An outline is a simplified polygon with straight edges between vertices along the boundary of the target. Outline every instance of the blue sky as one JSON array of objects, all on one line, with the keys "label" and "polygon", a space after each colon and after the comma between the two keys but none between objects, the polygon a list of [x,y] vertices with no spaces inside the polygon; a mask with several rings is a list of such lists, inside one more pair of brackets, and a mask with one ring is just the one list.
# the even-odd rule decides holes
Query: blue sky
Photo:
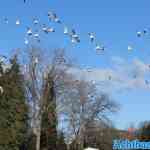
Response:
[{"label": "blue sky", "polygon": [[[133,60],[137,59],[139,61],[145,64],[149,64],[150,50],[150,44],[149,46],[150,36],[140,39],[136,37],[136,32],[147,27],[150,27],[149,12],[150,0],[113,0],[97,0],[93,1],[87,0],[42,0],[27,0],[25,5],[22,0],[5,0],[1,2],[0,9],[0,53],[6,54],[10,54],[11,50],[17,48],[25,48],[24,41],[24,35],[26,31],[26,27],[32,25],[32,17],[39,17],[41,22],[55,26],[57,32],[47,36],[43,36],[41,44],[44,48],[50,49],[55,48],[65,48],[69,54],[75,58],[81,66],[89,66],[101,69],[112,68],[112,57],[119,57],[129,64],[125,67],[132,65],[134,66]],[[138,122],[149,119],[150,111],[149,112],[150,98],[150,94],[149,89],[138,87],[140,88],[131,88],[131,90],[122,89],[121,92],[113,90],[111,91],[112,97],[122,105],[122,107],[118,115],[114,116],[115,120],[115,125],[120,128],[126,128],[131,123],[137,124]],[[81,38],[81,43],[75,46],[72,46],[68,39],[64,37],[62,30],[63,30],[62,26],[51,23],[48,22],[47,13],[50,10],[56,12],[66,25],[77,30]],[[96,55],[93,45],[89,43],[87,35],[88,32],[95,32],[99,43],[104,43],[107,48],[105,52],[99,55]],[[8,25],[3,24],[3,18],[6,16],[10,20]],[[15,21],[18,17],[21,21],[21,26],[17,27],[16,28]],[[133,51],[128,53],[127,49],[128,45],[133,46]],[[124,70],[123,73],[127,73]]]}]

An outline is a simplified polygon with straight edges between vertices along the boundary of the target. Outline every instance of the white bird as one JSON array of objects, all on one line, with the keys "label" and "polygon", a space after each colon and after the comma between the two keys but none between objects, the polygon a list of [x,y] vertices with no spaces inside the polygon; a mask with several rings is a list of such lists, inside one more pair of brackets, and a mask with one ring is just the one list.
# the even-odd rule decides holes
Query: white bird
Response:
[{"label": "white bird", "polygon": [[33,19],[33,24],[36,25],[39,23],[39,20],[36,18]]},{"label": "white bird", "polygon": [[50,19],[52,21],[54,17],[53,12],[49,11],[48,14],[49,21]]},{"label": "white bird", "polygon": [[76,35],[76,32],[73,28],[70,33],[71,36]]},{"label": "white bird", "polygon": [[16,20],[16,25],[20,25],[20,23],[21,23],[19,19]]},{"label": "white bird", "polygon": [[137,32],[137,37],[141,37],[142,36],[142,32],[140,31]]},{"label": "white bird", "polygon": [[33,35],[35,38],[39,38],[39,33],[35,32],[37,33],[33,33],[35,34]]},{"label": "white bird", "polygon": [[0,93],[3,94],[4,92],[4,90],[2,86],[0,86]]},{"label": "white bird", "polygon": [[90,37],[90,41],[93,42],[95,38],[95,37],[94,33],[88,33],[89,37]]},{"label": "white bird", "polygon": [[130,46],[129,45],[127,49],[129,50],[127,51],[132,51],[134,49]]},{"label": "white bird", "polygon": [[72,35],[71,38],[72,43],[80,43],[80,39],[78,35],[76,34],[74,35]]},{"label": "white bird", "polygon": [[32,29],[28,27],[27,30],[27,35],[31,36],[32,34]]},{"label": "white bird", "polygon": [[64,34],[69,34],[69,31],[67,27],[65,25],[64,30]]},{"label": "white bird", "polygon": [[39,42],[40,42],[40,37],[39,39],[40,36],[37,30],[33,35],[36,41]]},{"label": "white bird", "polygon": [[78,35],[77,35],[75,30],[73,28],[69,34],[71,38],[72,43],[79,43],[80,41],[80,39]]},{"label": "white bird", "polygon": [[101,50],[100,44],[99,46],[97,43],[95,50],[96,48],[96,52],[97,51]]},{"label": "white bird", "polygon": [[53,21],[57,23],[61,23],[60,19],[58,18],[56,14],[50,11],[48,13],[48,17],[50,21]]},{"label": "white bird", "polygon": [[75,39],[73,37],[71,40],[72,43],[77,43]]},{"label": "white bird", "polygon": [[42,31],[46,33],[48,33],[47,30],[47,28],[45,24],[44,24],[42,28]]},{"label": "white bird", "polygon": [[96,44],[96,49],[95,47],[96,51],[104,51],[105,49],[105,47],[103,46],[98,45],[100,44]]},{"label": "white bird", "polygon": [[28,45],[29,43],[28,38],[27,40],[26,37],[24,41],[25,45]]},{"label": "white bird", "polygon": [[57,16],[54,21],[57,23],[61,24],[62,22],[61,21]]},{"label": "white bird", "polygon": [[48,34],[50,32],[55,32],[55,29],[51,27],[48,27],[47,30]]},{"label": "white bird", "polygon": [[44,24],[42,29],[44,33],[45,32],[47,34],[51,32],[55,32],[55,29],[51,27],[46,27],[46,25]]}]

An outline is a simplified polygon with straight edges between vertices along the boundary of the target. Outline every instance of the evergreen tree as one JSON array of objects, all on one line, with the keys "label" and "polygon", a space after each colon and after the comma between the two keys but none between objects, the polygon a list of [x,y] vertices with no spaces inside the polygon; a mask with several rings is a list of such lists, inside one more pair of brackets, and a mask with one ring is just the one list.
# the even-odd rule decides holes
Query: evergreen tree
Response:
[{"label": "evergreen tree", "polygon": [[4,70],[5,67],[0,64],[0,84],[3,88],[4,90],[3,94],[0,94],[0,150],[19,150],[19,148],[24,141],[26,137],[27,125],[27,118],[28,108],[26,103],[26,99],[24,90],[23,81],[23,76],[22,76],[20,71],[20,67],[17,61],[17,56],[14,57],[14,58],[10,60],[9,68],[5,69]]}]

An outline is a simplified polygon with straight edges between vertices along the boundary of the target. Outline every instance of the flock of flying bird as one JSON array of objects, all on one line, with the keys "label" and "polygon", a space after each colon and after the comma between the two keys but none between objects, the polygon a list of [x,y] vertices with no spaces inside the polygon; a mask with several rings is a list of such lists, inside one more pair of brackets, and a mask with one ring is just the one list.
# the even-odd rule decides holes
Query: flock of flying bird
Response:
[{"label": "flock of flying bird", "polygon": [[[29,44],[29,40],[31,37],[37,41],[40,42],[40,37],[41,31],[46,34],[47,34],[51,33],[56,32],[55,28],[47,26],[49,25],[43,24],[41,26],[39,19],[37,18],[33,18],[33,23],[35,26],[39,24],[41,28],[35,31],[30,27],[27,27],[26,31],[26,35],[24,41],[24,42],[27,46]],[[71,43],[76,44],[81,42],[80,38],[75,29],[69,29],[60,19],[57,15],[57,14],[51,11],[50,10],[47,14],[49,21],[57,23],[61,25],[63,25],[64,31],[63,31],[65,36],[66,35],[70,38],[71,42]],[[106,47],[103,45],[98,43],[96,38],[96,34],[94,32],[90,32],[86,35],[89,37],[90,42],[94,45],[96,52],[100,52],[105,51]],[[147,29],[142,30],[144,31],[137,31],[137,37],[141,37],[147,34],[150,31]],[[21,20],[19,19],[17,19],[15,23],[18,26],[22,25],[21,24]],[[129,45],[128,45],[127,49],[129,50],[127,51],[132,51],[133,49],[133,47]],[[4,21],[7,25],[9,22],[8,18],[6,17],[5,16]]]},{"label": "flock of flying bird", "polygon": [[[27,46],[29,43],[29,39],[31,39],[31,37],[37,41],[40,42],[41,31],[46,34],[47,34],[51,33],[56,32],[55,28],[47,26],[49,25],[43,24],[41,26],[41,24],[38,18],[33,18],[33,25],[35,25],[37,27],[38,24],[40,27],[41,28],[35,31],[30,27],[27,27],[25,37],[24,42]],[[68,28],[60,19],[57,15],[57,14],[51,11],[50,10],[47,14],[47,17],[50,22],[53,22],[62,25],[64,30],[63,33],[70,38],[71,42],[71,43],[76,44],[81,42],[79,35],[76,31],[75,29]],[[90,42],[94,45],[96,52],[103,51],[104,51],[106,47],[104,45],[98,44],[96,37],[96,34],[92,32],[90,32],[86,35],[89,37]],[[15,22],[16,25],[19,26],[21,25],[21,20],[19,19],[18,18]],[[4,21],[6,25],[7,24],[9,23],[9,19],[6,17],[4,17]]]},{"label": "flock of flying bird", "polygon": [[[30,38],[32,38],[36,40],[38,42],[40,42],[40,35],[41,31],[46,34],[52,33],[55,32],[55,28],[51,27],[47,26],[49,25],[43,24],[41,26],[41,24],[38,18],[33,18],[33,25],[38,26],[36,25],[40,25],[40,29],[35,31],[35,33],[31,27],[27,27],[26,32],[24,43],[28,46]],[[75,29],[69,29],[62,21],[57,15],[57,14],[51,11],[50,10],[47,14],[48,20],[51,22],[57,23],[58,24],[63,25],[64,31],[63,30],[64,35],[68,36],[70,38],[71,42],[71,43],[76,44],[80,43],[80,38],[78,34]],[[105,50],[106,47],[103,45],[98,44],[96,37],[96,34],[94,32],[90,32],[86,35],[89,37],[89,41],[94,45],[96,52],[100,52]],[[137,37],[139,37],[139,38],[144,36],[150,31],[147,29],[142,30],[144,31],[137,31]],[[21,20],[19,19],[18,18],[15,22],[16,25],[19,26],[21,25]],[[3,21],[7,24],[9,23],[9,20],[6,16]],[[133,47],[129,45],[127,48],[129,52],[130,51],[133,50]],[[0,86],[0,93],[2,94],[4,91],[2,86]],[[149,81],[147,80],[145,80],[145,84],[149,84]],[[111,76],[109,76],[109,80],[111,80]],[[24,0],[24,4],[26,1],[27,0]]]}]

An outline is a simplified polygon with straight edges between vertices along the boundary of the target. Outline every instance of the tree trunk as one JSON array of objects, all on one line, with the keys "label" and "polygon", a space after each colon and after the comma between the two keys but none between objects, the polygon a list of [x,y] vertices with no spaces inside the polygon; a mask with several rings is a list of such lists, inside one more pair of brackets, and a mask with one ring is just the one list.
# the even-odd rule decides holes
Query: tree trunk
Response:
[{"label": "tree trunk", "polygon": [[[39,119],[35,120],[35,128],[33,128],[33,132],[36,136],[36,144],[35,142],[36,146],[36,150],[40,150],[41,138],[41,120],[42,122],[41,118],[42,120],[42,115],[40,115],[39,118],[37,116],[35,117]],[[37,112],[36,116],[38,114]]]},{"label": "tree trunk", "polygon": [[36,150],[40,150],[40,143],[41,135],[41,131],[38,131],[37,135],[36,136]]}]

